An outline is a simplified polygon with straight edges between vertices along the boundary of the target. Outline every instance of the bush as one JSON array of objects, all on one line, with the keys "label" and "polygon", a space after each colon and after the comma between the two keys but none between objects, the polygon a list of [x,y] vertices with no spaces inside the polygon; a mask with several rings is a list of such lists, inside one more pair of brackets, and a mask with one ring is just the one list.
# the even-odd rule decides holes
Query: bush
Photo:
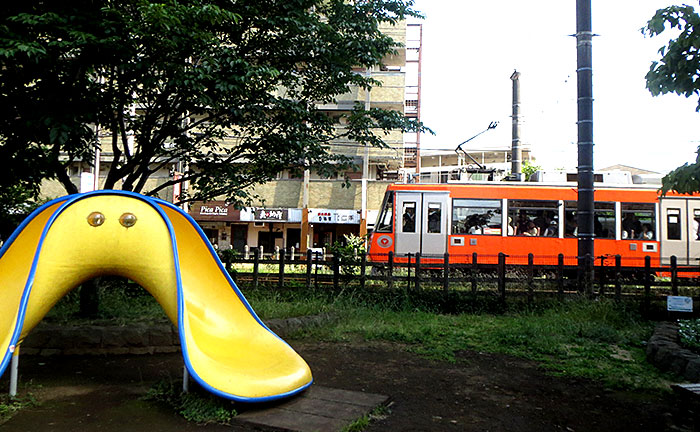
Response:
[{"label": "bush", "polygon": [[695,319],[693,320],[678,320],[679,328],[679,333],[681,344],[687,348],[697,353],[700,353],[700,319]]}]

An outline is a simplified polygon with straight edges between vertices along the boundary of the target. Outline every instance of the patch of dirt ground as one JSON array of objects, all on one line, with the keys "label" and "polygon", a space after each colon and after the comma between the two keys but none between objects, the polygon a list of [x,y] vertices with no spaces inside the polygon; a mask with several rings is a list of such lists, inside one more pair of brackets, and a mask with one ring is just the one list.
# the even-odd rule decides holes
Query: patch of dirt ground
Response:
[{"label": "patch of dirt ground", "polygon": [[[392,398],[388,413],[370,424],[367,431],[622,431],[675,431],[684,429],[672,424],[673,415],[678,408],[674,396],[610,391],[597,384],[584,380],[549,376],[532,362],[501,355],[463,351],[455,364],[427,360],[394,344],[358,342],[344,343],[321,343],[309,341],[292,341],[291,345],[310,363],[317,386],[384,394]],[[247,430],[241,424],[228,427],[216,425],[202,426],[191,424],[164,408],[138,400],[151,384],[164,376],[179,377],[182,372],[182,360],[179,354],[141,356],[45,357],[21,356],[20,379],[42,401],[38,406],[25,409],[0,427],[0,431],[72,431],[77,430],[130,431]],[[0,381],[3,389],[7,389],[9,372]]]}]

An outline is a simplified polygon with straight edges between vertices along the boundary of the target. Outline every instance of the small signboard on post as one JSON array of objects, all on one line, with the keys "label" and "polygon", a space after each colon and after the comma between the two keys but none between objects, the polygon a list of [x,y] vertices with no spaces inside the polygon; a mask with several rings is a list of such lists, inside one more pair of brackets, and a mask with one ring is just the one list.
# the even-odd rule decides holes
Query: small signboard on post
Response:
[{"label": "small signboard on post", "polygon": [[667,296],[667,311],[674,312],[693,312],[693,301],[692,297],[680,296]]}]

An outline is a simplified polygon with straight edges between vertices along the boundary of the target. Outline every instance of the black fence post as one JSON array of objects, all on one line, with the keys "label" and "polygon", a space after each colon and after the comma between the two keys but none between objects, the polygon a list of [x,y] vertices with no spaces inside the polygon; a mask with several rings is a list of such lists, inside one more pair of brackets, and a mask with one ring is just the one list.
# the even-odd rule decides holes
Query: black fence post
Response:
[{"label": "black fence post", "polygon": [[506,280],[505,261],[506,256],[502,251],[498,255],[498,288],[502,301],[506,301],[506,283],[505,278]]},{"label": "black fence post", "polygon": [[470,271],[471,285],[471,289],[472,293],[476,293],[477,291],[477,281],[476,276],[478,268],[478,257],[477,252],[473,252],[472,255],[472,261]]},{"label": "black fence post", "polygon": [[407,277],[406,282],[407,280],[406,288],[406,292],[410,292],[411,288],[411,260],[412,254],[408,252],[407,257],[407,267],[406,265],[407,271]]},{"label": "black fence post", "polygon": [[621,301],[621,279],[620,281],[621,273],[621,257],[619,254],[615,256],[615,301],[617,302]]},{"label": "black fence post", "polygon": [[284,285],[285,265],[285,259],[286,253],[284,249],[280,251],[279,260],[279,268],[278,285],[278,289],[283,289]]},{"label": "black fence post", "polygon": [[671,280],[672,296],[678,296],[679,291],[678,288],[678,276],[677,257],[673,254],[670,259],[671,269]]},{"label": "black fence post", "polygon": [[446,252],[444,255],[443,280],[443,290],[446,297],[448,296],[449,292],[449,253]]},{"label": "black fence post", "polygon": [[594,257],[591,256],[591,254],[586,254],[584,262],[585,268],[585,274],[587,277],[583,279],[587,282],[585,288],[584,286],[584,291],[587,297],[592,300],[594,292],[593,286],[594,284]]},{"label": "black fence post", "polygon": [[256,250],[254,254],[253,278],[253,289],[257,289],[258,288],[259,278],[259,269],[260,257],[259,250]]},{"label": "black fence post", "polygon": [[534,291],[534,257],[533,253],[529,253],[528,256],[527,280],[527,298],[528,304],[532,303],[533,299]]},{"label": "black fence post", "polygon": [[336,292],[339,288],[340,265],[340,257],[336,254],[334,254],[333,261],[333,287]]},{"label": "black fence post", "polygon": [[421,287],[421,283],[420,279],[421,275],[421,256],[420,252],[417,252],[415,258],[415,290],[416,292],[420,291]]},{"label": "black fence post", "polygon": [[644,279],[644,312],[648,314],[650,312],[651,288],[651,257],[648,255],[645,256]]},{"label": "black fence post", "polygon": [[364,291],[366,284],[366,271],[367,257],[367,253],[363,252],[361,256],[360,278],[360,288]]},{"label": "black fence post", "polygon": [[564,294],[564,256],[561,252],[558,256],[557,273],[558,296],[559,300],[563,300]]},{"label": "black fence post", "polygon": [[314,254],[315,261],[314,272],[314,283],[315,289],[318,289],[318,279],[319,263],[321,254],[317,252],[315,253]]},{"label": "black fence post", "polygon": [[394,258],[394,254],[391,250],[388,254],[388,266],[387,281],[388,289],[393,289],[393,276]]},{"label": "black fence post", "polygon": [[231,253],[227,253],[225,259],[225,268],[228,274],[231,275],[232,273],[232,258],[233,258]]},{"label": "black fence post", "polygon": [[607,271],[605,263],[606,257],[605,255],[600,257],[601,259],[601,265],[599,271],[600,275],[599,284],[599,294],[598,292],[599,297],[604,297],[606,288],[607,280]]},{"label": "black fence post", "polygon": [[312,266],[313,254],[311,249],[307,249],[306,258],[306,284],[307,288],[310,288],[311,284],[311,276]]}]

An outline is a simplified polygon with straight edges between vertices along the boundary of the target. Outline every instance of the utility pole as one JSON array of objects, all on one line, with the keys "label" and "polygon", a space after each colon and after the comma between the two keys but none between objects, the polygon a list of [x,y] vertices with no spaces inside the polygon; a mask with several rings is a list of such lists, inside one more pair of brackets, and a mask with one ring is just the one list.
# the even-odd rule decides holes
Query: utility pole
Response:
[{"label": "utility pole", "polygon": [[527,180],[522,178],[522,154],[520,134],[520,73],[515,70],[510,78],[512,81],[512,141],[511,160],[512,164],[511,175],[515,181],[520,181]]},{"label": "utility pole", "polygon": [[577,123],[578,135],[578,198],[577,207],[579,284],[588,293],[592,293],[594,250],[594,180],[593,157],[593,107],[592,84],[592,45],[591,0],[576,0],[577,79],[578,101],[577,105],[578,119]]}]

